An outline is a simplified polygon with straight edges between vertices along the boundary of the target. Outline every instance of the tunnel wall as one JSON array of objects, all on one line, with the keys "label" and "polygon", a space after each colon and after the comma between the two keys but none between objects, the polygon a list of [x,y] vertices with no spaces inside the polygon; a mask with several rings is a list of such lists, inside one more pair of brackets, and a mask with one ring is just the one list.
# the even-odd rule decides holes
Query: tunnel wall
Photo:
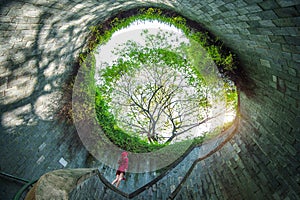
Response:
[{"label": "tunnel wall", "polygon": [[[74,63],[85,44],[89,31],[88,27],[102,21],[114,13],[141,5],[151,5],[172,9],[189,18],[197,21],[219,38],[238,55],[245,75],[241,80],[252,87],[241,88],[240,97],[240,122],[238,132],[220,151],[199,164],[205,166],[198,170],[200,187],[212,187],[211,192],[221,188],[218,196],[239,199],[239,197],[246,199],[254,195],[280,199],[288,198],[293,199],[299,198],[300,185],[300,149],[299,68],[299,40],[299,3],[295,1],[230,0],[206,1],[179,0],[175,2],[159,0],[155,1],[92,1],[88,2],[76,1],[59,1],[27,0],[22,1],[1,1],[0,6],[1,37],[0,58],[0,84],[1,134],[0,169],[5,172],[29,179],[37,178],[45,172],[64,167],[60,162],[62,158],[68,162],[67,167],[85,167],[91,165],[88,154],[77,135],[74,126],[59,118],[56,113],[62,108],[63,87],[73,72]],[[2,190],[0,195],[7,195],[7,191]],[[181,192],[188,191],[188,187],[184,187]]]}]

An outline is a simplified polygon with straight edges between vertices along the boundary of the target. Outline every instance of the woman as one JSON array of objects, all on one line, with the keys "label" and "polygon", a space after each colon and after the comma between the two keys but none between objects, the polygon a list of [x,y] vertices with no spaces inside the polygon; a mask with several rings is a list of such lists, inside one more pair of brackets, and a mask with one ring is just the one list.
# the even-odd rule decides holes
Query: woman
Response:
[{"label": "woman", "polygon": [[119,166],[117,171],[116,173],[116,177],[114,181],[112,182],[113,186],[116,182],[116,187],[118,187],[121,181],[121,180],[125,180],[124,175],[125,177],[125,171],[127,171],[128,165],[128,153],[126,152],[122,152],[121,157],[118,161]]}]

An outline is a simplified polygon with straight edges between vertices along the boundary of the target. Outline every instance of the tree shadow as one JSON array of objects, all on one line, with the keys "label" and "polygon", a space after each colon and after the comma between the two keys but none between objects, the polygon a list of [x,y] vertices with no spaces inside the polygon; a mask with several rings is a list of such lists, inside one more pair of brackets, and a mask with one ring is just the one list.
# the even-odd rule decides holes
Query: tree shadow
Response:
[{"label": "tree shadow", "polygon": [[[88,11],[94,9],[92,4],[77,10],[72,12],[57,10],[63,5],[57,2],[50,5],[39,5],[21,3],[17,1],[1,1],[0,12],[3,17],[1,21],[1,34],[6,44],[5,60],[1,64],[5,73],[1,75],[0,84],[1,88],[0,101],[0,111],[1,153],[1,171],[28,179],[34,179],[49,171],[65,167],[58,161],[63,157],[67,162],[66,167],[87,167],[93,165],[96,160],[91,158],[89,153],[83,145],[73,124],[57,116],[63,103],[72,100],[64,97],[63,85],[68,84],[77,71],[74,67],[79,53],[85,45],[88,35],[88,27],[95,22],[91,19],[86,21],[82,19]],[[28,7],[35,7],[39,16],[15,16],[13,11]],[[66,7],[72,8],[77,4],[73,2]],[[105,8],[109,4],[103,4]],[[96,14],[92,17],[97,18]]]}]

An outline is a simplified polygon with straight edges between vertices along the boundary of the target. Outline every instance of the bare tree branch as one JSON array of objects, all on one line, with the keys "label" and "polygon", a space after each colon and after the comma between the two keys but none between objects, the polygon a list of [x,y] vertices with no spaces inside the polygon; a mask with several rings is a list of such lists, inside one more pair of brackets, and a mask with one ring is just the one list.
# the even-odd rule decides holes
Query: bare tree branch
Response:
[{"label": "bare tree branch", "polygon": [[[156,35],[153,35],[145,33],[147,47],[145,48],[136,42],[130,41],[117,50],[117,54],[122,55],[125,60],[133,57],[132,63],[138,65],[135,69],[127,73],[122,74],[119,79],[114,82],[114,86],[110,86],[113,90],[111,98],[116,98],[111,101],[114,112],[121,116],[122,126],[130,130],[134,130],[147,135],[149,142],[159,141],[162,142],[170,142],[175,138],[218,116],[214,114],[209,117],[209,96],[217,92],[202,85],[203,81],[201,79],[194,81],[197,77],[190,68],[190,63],[186,61],[181,46],[176,49],[177,54],[171,56],[172,60],[174,56],[174,64],[168,60],[168,62],[162,61],[160,52],[168,51],[169,45],[164,43],[164,39],[168,37],[167,33],[160,32]],[[171,63],[172,67],[165,63]],[[169,137],[161,134],[166,133]],[[149,60],[145,60],[146,56]]]}]

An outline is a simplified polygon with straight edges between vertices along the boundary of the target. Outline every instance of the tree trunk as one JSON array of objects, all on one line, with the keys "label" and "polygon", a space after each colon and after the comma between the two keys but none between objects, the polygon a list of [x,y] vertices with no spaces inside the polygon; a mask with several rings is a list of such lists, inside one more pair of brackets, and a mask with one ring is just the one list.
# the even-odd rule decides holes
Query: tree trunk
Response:
[{"label": "tree trunk", "polygon": [[164,143],[166,144],[172,141],[176,136],[176,134],[172,134],[172,136]]}]

